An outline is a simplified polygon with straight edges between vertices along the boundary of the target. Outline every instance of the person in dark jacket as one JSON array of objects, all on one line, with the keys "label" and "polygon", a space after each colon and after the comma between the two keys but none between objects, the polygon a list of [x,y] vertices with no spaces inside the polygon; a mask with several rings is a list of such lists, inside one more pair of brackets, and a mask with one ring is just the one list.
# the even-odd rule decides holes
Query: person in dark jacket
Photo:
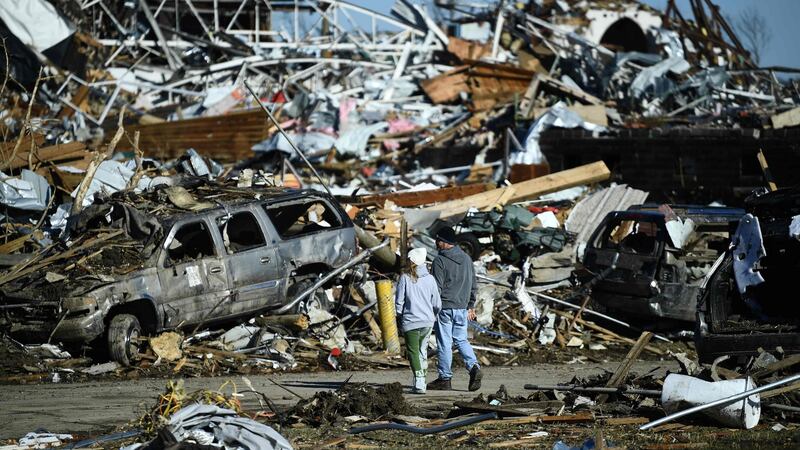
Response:
[{"label": "person in dark jacket", "polygon": [[436,234],[436,244],[439,251],[432,265],[432,272],[440,291],[442,308],[437,317],[437,322],[434,328],[438,349],[438,379],[428,384],[427,388],[431,390],[451,390],[452,349],[454,344],[462,358],[469,373],[469,391],[476,391],[481,387],[482,372],[474,352],[467,338],[468,321],[476,319],[474,310],[477,287],[477,283],[471,258],[455,244],[455,231],[450,227],[444,227]]}]

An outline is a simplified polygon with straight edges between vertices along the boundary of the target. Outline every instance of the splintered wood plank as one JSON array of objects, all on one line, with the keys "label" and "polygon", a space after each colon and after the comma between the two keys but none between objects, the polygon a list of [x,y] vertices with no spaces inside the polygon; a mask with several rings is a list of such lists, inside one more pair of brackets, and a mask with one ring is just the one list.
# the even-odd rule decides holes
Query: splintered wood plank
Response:
[{"label": "splintered wood plank", "polygon": [[353,203],[357,205],[372,203],[383,205],[385,201],[389,200],[401,207],[413,207],[461,198],[471,195],[482,193],[492,188],[491,184],[473,184],[421,191],[407,192],[401,192],[389,194],[370,195],[358,197]]},{"label": "splintered wood plank", "polygon": [[519,425],[545,423],[577,423],[594,422],[595,418],[593,414],[589,412],[584,412],[573,415],[535,416],[531,416],[511,419],[500,419],[484,421],[472,426],[480,427],[494,425]]},{"label": "splintered wood plank", "polygon": [[[606,384],[606,387],[616,388],[623,384],[634,363],[645,348],[653,336],[652,332],[645,331],[640,336],[628,353],[618,368]],[[608,394],[602,394],[595,399],[598,404],[604,403],[608,398]]]},{"label": "splintered wood plank", "polygon": [[[465,197],[461,199],[449,201],[425,208],[424,211],[440,211],[440,217],[444,218],[463,213],[472,208],[483,209],[491,206],[502,200],[511,203],[534,199],[545,194],[576,186],[590,184],[608,179],[611,174],[608,168],[602,160],[592,163],[514,184],[510,187],[494,189],[486,192]],[[508,198],[503,195],[509,190],[513,190],[513,194]]]}]

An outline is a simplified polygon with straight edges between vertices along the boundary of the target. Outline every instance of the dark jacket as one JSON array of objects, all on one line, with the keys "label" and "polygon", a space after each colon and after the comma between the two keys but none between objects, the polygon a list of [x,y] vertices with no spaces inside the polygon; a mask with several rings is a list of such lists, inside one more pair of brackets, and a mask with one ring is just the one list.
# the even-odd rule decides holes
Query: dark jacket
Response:
[{"label": "dark jacket", "polygon": [[440,290],[441,296],[442,309],[469,309],[474,308],[477,288],[477,283],[471,258],[458,247],[458,245],[446,250],[440,250],[432,265],[432,273]]}]

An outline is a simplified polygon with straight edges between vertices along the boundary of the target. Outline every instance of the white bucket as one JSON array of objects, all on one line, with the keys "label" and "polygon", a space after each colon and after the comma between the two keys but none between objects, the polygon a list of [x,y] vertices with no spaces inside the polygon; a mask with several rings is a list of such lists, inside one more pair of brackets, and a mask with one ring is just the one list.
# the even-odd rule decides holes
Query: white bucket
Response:
[{"label": "white bucket", "polygon": [[[710,382],[705,381],[689,376],[677,374],[669,374],[664,382],[661,399],[663,408],[669,414],[738,394],[756,388],[755,384],[751,378]],[[706,409],[702,413],[729,427],[751,429],[758,424],[760,416],[760,394],[753,394],[747,398],[737,401],[726,406]]]}]

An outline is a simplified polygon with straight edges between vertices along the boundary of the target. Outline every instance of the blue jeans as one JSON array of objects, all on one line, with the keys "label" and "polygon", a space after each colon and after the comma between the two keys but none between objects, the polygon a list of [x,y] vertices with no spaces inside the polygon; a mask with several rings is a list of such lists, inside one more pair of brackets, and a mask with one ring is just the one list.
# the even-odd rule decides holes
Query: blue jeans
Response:
[{"label": "blue jeans", "polygon": [[471,370],[475,365],[479,367],[477,359],[473,350],[467,339],[468,322],[466,309],[442,309],[439,313],[435,327],[435,331],[438,350],[438,362],[437,366],[440,379],[447,380],[452,379],[452,373],[451,369],[452,361],[452,349],[454,344],[458,350],[465,364],[467,370]]}]

